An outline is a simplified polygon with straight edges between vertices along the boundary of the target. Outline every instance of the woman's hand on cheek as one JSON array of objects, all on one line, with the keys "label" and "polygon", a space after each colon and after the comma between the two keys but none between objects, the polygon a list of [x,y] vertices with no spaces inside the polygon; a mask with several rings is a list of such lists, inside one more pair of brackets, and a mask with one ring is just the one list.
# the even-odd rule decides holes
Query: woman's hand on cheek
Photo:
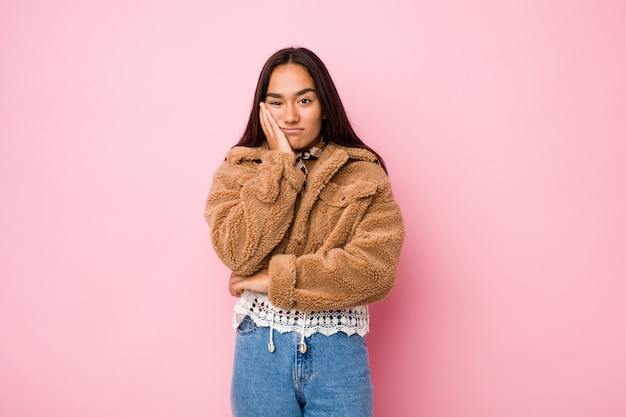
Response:
[{"label": "woman's hand on cheek", "polygon": [[267,293],[269,284],[269,273],[268,269],[263,269],[252,275],[245,277],[237,275],[232,271],[229,282],[229,291],[232,296],[240,297],[244,290],[248,290],[260,293]]},{"label": "woman's hand on cheek", "polygon": [[265,103],[261,102],[259,114],[261,127],[267,139],[270,149],[275,150],[279,150],[292,155],[295,164],[295,155],[290,145],[286,136],[268,109]]}]

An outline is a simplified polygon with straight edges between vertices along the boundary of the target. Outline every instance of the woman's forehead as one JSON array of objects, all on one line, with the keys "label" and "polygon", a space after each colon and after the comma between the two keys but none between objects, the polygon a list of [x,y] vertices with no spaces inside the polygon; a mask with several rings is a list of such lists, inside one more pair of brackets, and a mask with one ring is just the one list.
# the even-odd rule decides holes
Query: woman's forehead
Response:
[{"label": "woman's forehead", "polygon": [[281,94],[279,95],[305,93],[315,89],[314,81],[308,71],[303,66],[296,64],[285,64],[274,69],[270,78],[268,88],[267,94]]}]

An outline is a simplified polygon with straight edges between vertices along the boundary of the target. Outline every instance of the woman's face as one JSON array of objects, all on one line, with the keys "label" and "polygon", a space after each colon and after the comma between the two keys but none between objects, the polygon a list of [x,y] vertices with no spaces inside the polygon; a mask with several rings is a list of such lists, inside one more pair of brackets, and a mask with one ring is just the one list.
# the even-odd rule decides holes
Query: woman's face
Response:
[{"label": "woman's face", "polygon": [[266,106],[286,136],[291,148],[296,151],[309,148],[318,142],[324,117],[319,99],[316,92],[314,81],[308,72],[303,66],[296,64],[285,64],[275,68],[271,75],[265,100]]}]

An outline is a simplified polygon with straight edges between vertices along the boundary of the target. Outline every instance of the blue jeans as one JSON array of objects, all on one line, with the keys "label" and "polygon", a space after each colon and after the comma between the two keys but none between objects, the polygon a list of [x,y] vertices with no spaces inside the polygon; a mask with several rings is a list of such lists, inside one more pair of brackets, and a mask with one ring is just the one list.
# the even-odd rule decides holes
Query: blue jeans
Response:
[{"label": "blue jeans", "polygon": [[373,417],[373,390],[367,348],[363,337],[356,335],[348,336],[341,332],[330,336],[317,333],[305,339],[307,350],[303,355],[299,349],[301,335],[297,332],[281,333],[274,331],[273,336],[275,349],[272,353],[268,351],[269,328],[256,326],[250,318],[246,317],[237,330],[233,376],[231,386],[231,405],[234,417]]}]

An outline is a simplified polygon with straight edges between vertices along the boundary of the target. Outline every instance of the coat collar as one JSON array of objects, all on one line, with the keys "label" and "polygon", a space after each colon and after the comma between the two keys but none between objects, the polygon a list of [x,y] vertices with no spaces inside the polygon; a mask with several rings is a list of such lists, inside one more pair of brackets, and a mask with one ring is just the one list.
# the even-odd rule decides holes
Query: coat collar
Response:
[{"label": "coat collar", "polygon": [[[359,148],[341,146],[331,142],[326,145],[319,162],[336,159],[340,160],[342,166],[348,159],[376,162],[376,158],[374,154],[368,150]],[[227,161],[234,163],[240,163],[246,161],[252,161],[259,160],[263,154],[269,151],[269,147],[265,141],[260,147],[252,147],[236,146],[230,149],[226,156]]]}]

